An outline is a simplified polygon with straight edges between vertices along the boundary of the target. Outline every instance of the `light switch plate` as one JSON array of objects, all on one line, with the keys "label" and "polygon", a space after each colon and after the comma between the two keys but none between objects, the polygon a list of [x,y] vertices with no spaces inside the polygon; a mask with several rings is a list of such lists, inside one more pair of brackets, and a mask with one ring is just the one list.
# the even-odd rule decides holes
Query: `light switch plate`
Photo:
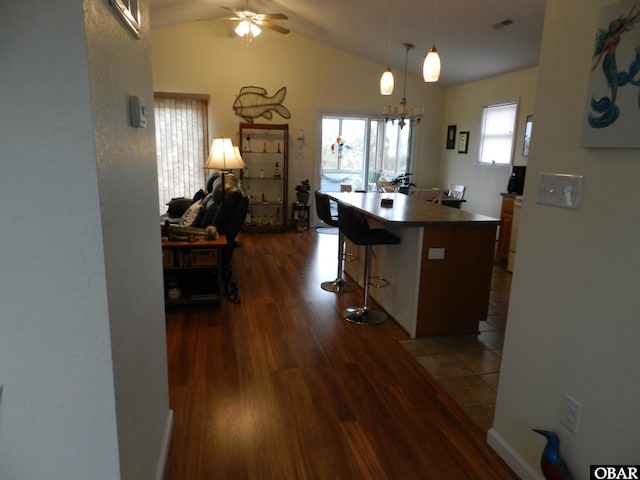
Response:
[{"label": "light switch plate", "polygon": [[584,186],[584,176],[580,175],[575,175],[551,173],[540,173],[539,178],[536,203],[571,209],[580,210],[582,202]]}]

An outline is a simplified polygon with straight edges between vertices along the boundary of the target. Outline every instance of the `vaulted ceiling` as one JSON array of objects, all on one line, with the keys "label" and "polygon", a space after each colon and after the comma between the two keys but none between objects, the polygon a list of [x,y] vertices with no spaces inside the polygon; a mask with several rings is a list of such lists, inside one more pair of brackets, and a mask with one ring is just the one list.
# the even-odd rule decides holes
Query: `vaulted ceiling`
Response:
[{"label": "vaulted ceiling", "polygon": [[[220,6],[238,10],[247,9],[261,13],[284,13],[289,19],[272,21],[298,34],[376,62],[383,67],[389,64],[394,72],[400,73],[404,71],[405,51],[404,42],[416,45],[409,51],[408,69],[411,74],[421,75],[422,61],[430,47],[435,43],[442,60],[441,85],[456,85],[538,65],[546,0],[249,0],[150,0],[151,25],[155,27],[230,16],[230,12]],[[267,36],[280,34],[270,29],[253,41],[266,41]],[[231,32],[235,22],[229,22]]]}]

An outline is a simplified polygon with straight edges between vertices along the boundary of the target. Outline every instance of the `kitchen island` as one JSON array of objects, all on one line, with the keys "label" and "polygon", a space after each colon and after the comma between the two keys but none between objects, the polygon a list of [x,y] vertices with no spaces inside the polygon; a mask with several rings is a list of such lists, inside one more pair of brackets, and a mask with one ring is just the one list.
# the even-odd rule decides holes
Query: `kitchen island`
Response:
[{"label": "kitchen island", "polygon": [[[384,276],[390,283],[388,287],[370,290],[371,295],[412,337],[477,333],[479,321],[487,318],[496,240],[496,231],[500,220],[467,211],[436,204],[399,193],[329,193],[330,197],[365,214],[372,227],[386,229],[403,239],[400,245],[387,245],[375,247],[371,274]],[[364,267],[364,248],[347,241],[347,252],[358,252],[358,261],[345,263],[345,272],[362,286]],[[392,207],[381,207],[382,198],[394,200]]]}]

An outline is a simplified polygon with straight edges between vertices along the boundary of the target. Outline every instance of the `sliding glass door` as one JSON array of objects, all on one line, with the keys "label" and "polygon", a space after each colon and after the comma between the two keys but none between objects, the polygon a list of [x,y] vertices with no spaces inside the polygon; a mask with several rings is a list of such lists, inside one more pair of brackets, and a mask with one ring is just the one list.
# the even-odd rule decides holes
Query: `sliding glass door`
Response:
[{"label": "sliding glass door", "polygon": [[328,192],[341,190],[341,185],[354,190],[377,191],[376,182],[381,179],[389,180],[410,171],[412,125],[408,125],[402,129],[397,125],[372,116],[341,114],[322,114],[321,127],[320,190]]}]

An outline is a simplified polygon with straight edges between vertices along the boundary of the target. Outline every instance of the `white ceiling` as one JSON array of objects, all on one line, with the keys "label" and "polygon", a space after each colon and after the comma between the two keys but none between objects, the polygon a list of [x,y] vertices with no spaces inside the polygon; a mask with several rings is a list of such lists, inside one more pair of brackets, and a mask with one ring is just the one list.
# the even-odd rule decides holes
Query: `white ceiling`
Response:
[{"label": "white ceiling", "polygon": [[[442,60],[441,85],[454,85],[534,66],[538,63],[546,0],[214,0],[149,0],[152,27],[230,16],[220,5],[235,9],[248,9],[262,13],[285,13],[289,20],[273,21],[298,34],[376,62],[383,66],[389,63],[398,83],[404,70],[405,52],[404,42],[412,43],[416,47],[409,52],[408,67],[410,73],[421,76],[422,61],[429,48],[435,43]],[[497,30],[490,27],[508,19],[515,21],[510,27]],[[267,41],[268,36],[281,34],[265,29],[265,33],[253,41]],[[388,62],[388,49],[392,59]]]}]

